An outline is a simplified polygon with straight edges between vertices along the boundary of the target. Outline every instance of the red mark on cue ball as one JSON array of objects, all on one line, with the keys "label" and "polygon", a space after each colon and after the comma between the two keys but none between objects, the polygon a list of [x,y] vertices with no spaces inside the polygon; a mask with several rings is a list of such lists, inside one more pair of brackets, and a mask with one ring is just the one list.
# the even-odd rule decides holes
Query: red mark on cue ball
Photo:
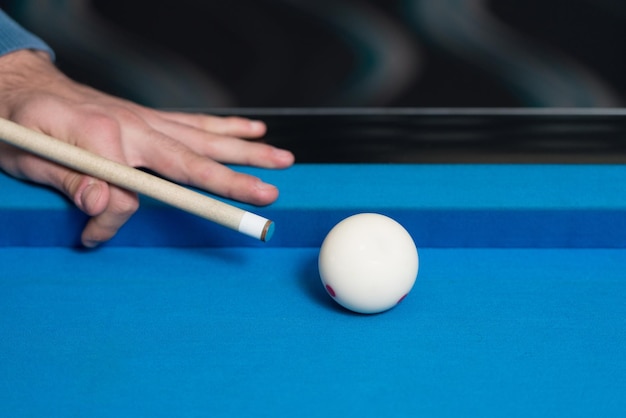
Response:
[{"label": "red mark on cue ball", "polygon": [[333,297],[337,296],[334,290],[330,285],[326,284],[325,287],[328,293]]},{"label": "red mark on cue ball", "polygon": [[397,303],[398,304],[404,300],[407,296],[409,294],[406,294],[400,298]]}]

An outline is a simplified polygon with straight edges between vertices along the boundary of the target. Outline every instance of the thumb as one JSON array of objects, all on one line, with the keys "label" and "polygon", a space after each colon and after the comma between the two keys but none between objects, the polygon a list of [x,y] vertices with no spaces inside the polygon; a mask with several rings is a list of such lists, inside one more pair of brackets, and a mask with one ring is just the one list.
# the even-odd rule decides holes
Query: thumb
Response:
[{"label": "thumb", "polygon": [[110,197],[109,185],[105,182],[89,176],[74,172],[68,171],[65,175],[61,184],[60,190],[70,198],[78,208],[88,215],[93,217],[98,215],[105,211],[108,206]]}]

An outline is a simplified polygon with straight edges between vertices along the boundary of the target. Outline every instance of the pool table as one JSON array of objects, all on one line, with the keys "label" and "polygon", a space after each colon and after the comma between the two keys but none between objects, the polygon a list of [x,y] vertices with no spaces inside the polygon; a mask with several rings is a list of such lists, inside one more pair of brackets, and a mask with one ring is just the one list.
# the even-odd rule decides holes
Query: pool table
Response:
[{"label": "pool table", "polygon": [[[264,244],[144,197],[140,210],[111,242],[95,250],[81,249],[76,243],[85,218],[56,192],[0,175],[0,410],[8,416],[455,416],[624,416],[626,412],[626,166],[616,163],[375,162],[364,157],[365,162],[303,162],[286,171],[243,169],[278,185],[282,196],[267,208],[247,208],[276,221],[274,239]],[[358,212],[378,212],[394,217],[408,229],[420,250],[420,269],[414,289],[397,307],[377,315],[354,314],[340,307],[327,295],[319,279],[316,262],[321,241],[332,226],[344,217]]]}]

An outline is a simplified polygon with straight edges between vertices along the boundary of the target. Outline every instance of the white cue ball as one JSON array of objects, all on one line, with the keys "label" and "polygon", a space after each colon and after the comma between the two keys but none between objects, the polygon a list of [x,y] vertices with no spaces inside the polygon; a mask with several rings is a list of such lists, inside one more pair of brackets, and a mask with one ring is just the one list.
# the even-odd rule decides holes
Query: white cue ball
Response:
[{"label": "white cue ball", "polygon": [[419,261],[417,249],[413,240],[405,228],[394,220],[384,215],[372,213],[361,213],[347,218],[340,222],[328,233],[321,246],[318,263],[321,280],[327,291],[334,300],[346,308],[355,312],[371,314],[385,311],[397,305],[411,290],[417,277]]}]

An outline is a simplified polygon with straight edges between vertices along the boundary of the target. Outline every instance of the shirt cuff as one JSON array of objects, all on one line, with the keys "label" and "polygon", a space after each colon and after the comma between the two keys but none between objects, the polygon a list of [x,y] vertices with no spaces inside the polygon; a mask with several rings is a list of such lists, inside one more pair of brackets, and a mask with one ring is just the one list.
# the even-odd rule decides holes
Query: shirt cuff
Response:
[{"label": "shirt cuff", "polygon": [[0,11],[0,56],[19,50],[26,49],[45,51],[50,55],[51,59],[55,59],[54,50],[41,39],[23,28],[1,10]]}]

